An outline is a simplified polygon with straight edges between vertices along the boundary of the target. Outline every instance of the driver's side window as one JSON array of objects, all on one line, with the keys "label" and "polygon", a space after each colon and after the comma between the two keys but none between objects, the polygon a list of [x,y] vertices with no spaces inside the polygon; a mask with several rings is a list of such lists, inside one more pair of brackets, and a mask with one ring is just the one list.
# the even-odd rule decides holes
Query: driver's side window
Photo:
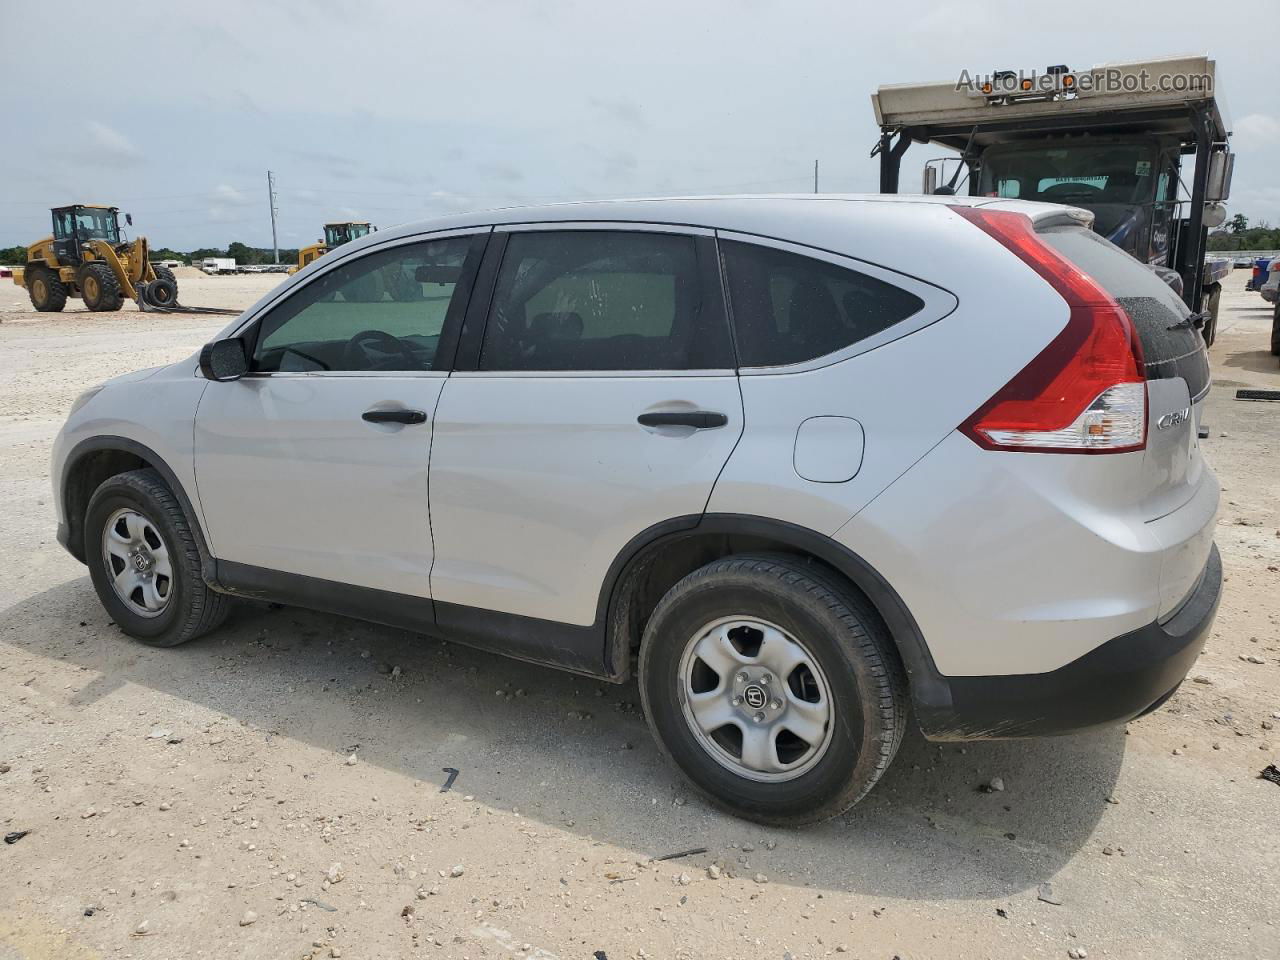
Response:
[{"label": "driver's side window", "polygon": [[268,312],[259,323],[252,361],[253,372],[392,371],[424,371],[433,369],[439,338],[474,238],[463,236],[398,246],[361,256],[318,277]]}]

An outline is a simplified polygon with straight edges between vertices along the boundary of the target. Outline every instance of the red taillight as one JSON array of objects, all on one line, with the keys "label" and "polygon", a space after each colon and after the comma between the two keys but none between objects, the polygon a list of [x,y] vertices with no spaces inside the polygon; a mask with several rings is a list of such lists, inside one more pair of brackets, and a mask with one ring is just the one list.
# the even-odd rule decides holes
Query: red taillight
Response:
[{"label": "red taillight", "polygon": [[985,449],[1065,453],[1114,453],[1143,449],[1146,439],[1146,379],[1141,346],[1128,316],[1095,280],[1041,241],[1027,216],[1018,213],[955,205],[951,209],[998,241],[1031,267],[1062,296],[1069,306],[1069,322],[1050,344],[958,428]]}]

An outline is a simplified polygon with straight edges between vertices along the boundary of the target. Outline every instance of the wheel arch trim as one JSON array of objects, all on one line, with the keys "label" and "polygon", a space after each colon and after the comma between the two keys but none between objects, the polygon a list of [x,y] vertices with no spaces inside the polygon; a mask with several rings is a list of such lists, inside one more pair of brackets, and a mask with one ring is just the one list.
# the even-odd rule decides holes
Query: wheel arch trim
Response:
[{"label": "wheel arch trim", "polygon": [[711,513],[670,519],[646,529],[629,541],[611,565],[601,589],[596,623],[604,625],[605,662],[611,677],[624,678],[629,670],[630,641],[621,607],[626,599],[626,580],[647,557],[674,543],[693,536],[748,536],[766,538],[811,556],[840,573],[864,595],[887,626],[907,673],[912,696],[920,720],[952,706],[951,688],[938,671],[919,626],[899,594],[871,563],[854,551],[827,536],[789,522],[747,514]]},{"label": "wheel arch trim", "polygon": [[212,588],[217,589],[216,563],[209,548],[196,510],[182,483],[173,469],[155,450],[133,439],[112,435],[98,435],[81,440],[66,454],[58,480],[57,493],[68,530],[64,546],[78,559],[85,562],[83,518],[73,519],[68,506],[69,483],[77,466],[89,455],[104,452],[120,452],[136,456],[158,472],[176,497],[191,527],[201,560],[201,578]]}]

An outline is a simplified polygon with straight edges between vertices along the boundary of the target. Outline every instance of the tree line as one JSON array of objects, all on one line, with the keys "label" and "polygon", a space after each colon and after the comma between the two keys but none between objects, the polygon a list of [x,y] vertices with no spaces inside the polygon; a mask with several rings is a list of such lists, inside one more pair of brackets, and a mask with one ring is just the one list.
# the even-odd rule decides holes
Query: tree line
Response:
[{"label": "tree line", "polygon": [[1208,236],[1207,247],[1209,251],[1272,250],[1280,249],[1280,227],[1271,227],[1266,220],[1261,220],[1254,226],[1250,226],[1248,218],[1242,214],[1236,214],[1219,230],[1212,231]]},{"label": "tree line", "polygon": [[[151,247],[150,254],[152,261],[175,260],[190,263],[208,258],[234,258],[237,263],[246,265],[269,264],[274,262],[273,251],[269,248],[252,247],[239,242],[232,242],[225,248],[201,248],[187,252],[177,251],[167,247]],[[0,247],[0,264],[11,265],[21,265],[27,261],[27,248],[21,245],[9,247]],[[298,248],[281,248],[279,252],[280,262],[289,264],[297,262]]]}]

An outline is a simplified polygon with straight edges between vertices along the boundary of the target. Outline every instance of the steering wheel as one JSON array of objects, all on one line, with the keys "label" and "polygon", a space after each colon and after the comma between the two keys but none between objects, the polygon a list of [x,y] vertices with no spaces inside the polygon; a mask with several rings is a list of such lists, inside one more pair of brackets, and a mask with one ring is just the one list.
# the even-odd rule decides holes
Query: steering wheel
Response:
[{"label": "steering wheel", "polygon": [[[343,356],[343,365],[346,369],[355,370],[399,369],[394,362],[387,359],[386,354],[402,357],[405,363],[404,369],[414,369],[417,365],[417,361],[408,345],[400,339],[382,330],[368,329],[355,334],[345,346]],[[375,354],[370,351],[370,347],[381,347],[381,356]]]}]

